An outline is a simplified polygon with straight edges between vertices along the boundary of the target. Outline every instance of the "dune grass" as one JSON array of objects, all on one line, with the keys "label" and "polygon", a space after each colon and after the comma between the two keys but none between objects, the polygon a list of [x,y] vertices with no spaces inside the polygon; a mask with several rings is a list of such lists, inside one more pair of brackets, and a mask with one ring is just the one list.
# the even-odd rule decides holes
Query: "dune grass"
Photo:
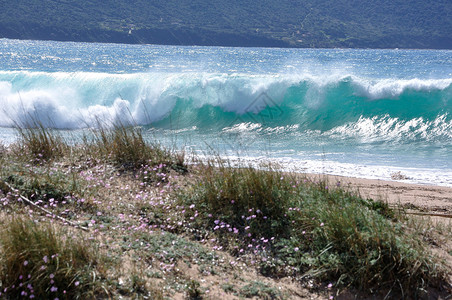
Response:
[{"label": "dune grass", "polygon": [[[55,130],[44,127],[41,123],[34,121],[31,126],[16,127],[18,134],[18,142],[11,147],[14,155],[1,155],[2,163],[0,167],[0,183],[5,182],[9,184],[23,195],[32,200],[47,202],[51,199],[57,203],[67,202],[83,198],[89,198],[89,183],[76,171],[84,168],[83,164],[111,164],[120,171],[130,171],[144,182],[151,183],[164,181],[167,173],[172,170],[182,173],[187,171],[183,152],[169,150],[158,144],[145,141],[140,127],[117,125],[110,127],[101,127],[91,130],[89,135],[84,136],[82,144],[69,146]],[[57,166],[50,164],[50,161],[58,161],[70,167],[63,171]],[[9,189],[4,186],[5,190]]]},{"label": "dune grass", "polygon": [[37,224],[30,219],[21,217],[14,217],[6,221],[0,232],[0,289],[5,297],[11,299],[16,299],[21,297],[41,299],[79,299],[92,298],[105,295],[104,289],[97,285],[96,277],[102,277],[105,270],[100,269],[102,257],[97,251],[94,243],[68,232],[62,232],[57,230],[50,225]]},{"label": "dune grass", "polygon": [[[91,131],[91,142],[86,142],[97,155],[101,155],[103,159],[110,160],[118,167],[128,170],[132,169],[136,170],[146,166],[166,165],[165,167],[177,170],[185,171],[186,167],[184,161],[184,154],[166,149],[156,142],[150,143],[144,139],[141,127],[118,124],[110,128],[100,127]],[[84,141],[90,140],[87,136]]]},{"label": "dune grass", "polygon": [[[316,286],[331,286],[339,290],[351,287],[369,294],[382,293],[394,298],[426,298],[428,289],[441,287],[447,273],[429,249],[414,221],[405,222],[403,214],[390,208],[386,203],[363,198],[346,188],[320,177],[315,178],[275,171],[270,166],[264,170],[248,166],[232,167],[222,158],[190,167],[189,175],[173,184],[171,180],[188,171],[184,155],[147,141],[140,127],[119,125],[110,128],[98,127],[78,145],[69,145],[53,131],[42,126],[20,128],[18,144],[0,150],[0,210],[12,214],[12,218],[3,222],[0,232],[0,289],[7,298],[16,298],[25,294],[39,298],[95,298],[117,293],[129,297],[152,296],[162,300],[163,293],[151,283],[144,269],[132,272],[126,285],[105,272],[107,264],[98,251],[93,237],[89,240],[59,226],[20,216],[29,214],[18,196],[22,195],[58,214],[63,213],[74,218],[82,216],[87,225],[102,231],[103,240],[113,240],[115,246],[109,249],[111,255],[122,255],[116,251],[132,251],[146,262],[158,261],[166,268],[153,273],[164,273],[166,280],[173,282],[182,277],[188,297],[201,297],[204,290],[197,280],[182,276],[177,269],[177,261],[198,264],[200,269],[207,270],[210,263],[217,265],[223,259],[210,259],[210,252],[204,249],[206,241],[213,241],[213,251],[226,250],[235,260],[244,262],[269,278],[289,277],[301,283],[315,282]],[[283,293],[277,292],[269,285],[254,281],[236,287],[225,284],[226,289],[244,297],[271,295],[275,298],[284,298]],[[186,242],[187,236],[194,241]]]},{"label": "dune grass", "polygon": [[44,162],[51,159],[62,157],[64,153],[68,148],[62,137],[54,130],[46,127],[41,123],[32,118],[30,122],[22,126],[16,123],[16,129],[19,138],[18,149],[18,156],[30,157],[30,161],[36,164]]},{"label": "dune grass", "polygon": [[393,222],[396,214],[384,203],[362,198],[337,185],[329,186],[327,181],[320,178],[316,181],[274,171],[262,171],[251,167],[235,168],[209,163],[201,168],[203,176],[199,177],[197,182],[179,194],[180,203],[193,209],[185,216],[192,221],[187,225],[192,232],[214,232],[223,246],[235,255],[258,254],[260,272],[266,275],[276,277],[291,276],[301,280],[313,278],[320,282],[324,281],[333,282],[336,287],[352,286],[358,289],[368,291],[389,291],[392,296],[425,297],[425,289],[430,285],[437,285],[443,278],[444,272],[441,268],[439,262],[429,255],[425,245],[419,237],[409,232],[399,222]]}]

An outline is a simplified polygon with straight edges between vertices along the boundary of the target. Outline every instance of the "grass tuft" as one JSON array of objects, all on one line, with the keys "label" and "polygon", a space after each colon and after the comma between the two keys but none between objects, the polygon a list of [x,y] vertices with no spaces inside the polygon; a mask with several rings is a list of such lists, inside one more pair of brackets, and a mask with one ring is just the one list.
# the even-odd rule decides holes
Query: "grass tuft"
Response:
[{"label": "grass tuft", "polygon": [[253,281],[240,289],[240,296],[248,298],[258,297],[260,299],[270,300],[271,299],[284,299],[283,294],[275,288],[268,285],[262,282],[257,281]]},{"label": "grass tuft", "polygon": [[92,243],[82,238],[76,238],[71,234],[57,231],[50,225],[37,224],[30,219],[17,217],[7,221],[0,233],[0,287],[4,295],[8,298],[14,299],[22,297],[42,299],[81,299],[103,295],[101,288],[95,284],[95,278],[101,276],[103,271],[98,268],[100,257]]},{"label": "grass tuft", "polygon": [[94,149],[104,157],[112,161],[117,166],[126,170],[130,169],[137,170],[146,166],[155,166],[164,165],[175,170],[184,172],[187,170],[184,161],[184,154],[176,153],[166,149],[157,143],[151,144],[144,140],[141,127],[127,126],[119,124],[112,127],[114,128],[107,128],[100,126],[97,130],[93,130],[94,142]]},{"label": "grass tuft", "polygon": [[68,147],[60,136],[52,129],[46,127],[40,122],[32,120],[30,123],[25,126],[20,126],[16,123],[16,129],[19,136],[19,150],[21,151],[20,155],[27,154],[32,155],[31,160],[36,164],[38,164],[53,159],[61,157]]},{"label": "grass tuft", "polygon": [[286,180],[281,180],[282,175],[277,172],[265,172],[249,167],[237,169],[222,165],[217,167],[210,163],[202,169],[203,175],[190,194],[180,194],[190,204],[194,204],[203,210],[205,216],[211,216],[206,224],[211,228],[225,224],[239,232],[255,235],[264,232],[270,236],[285,236],[288,224],[284,215],[287,210],[292,191],[291,183]]},{"label": "grass tuft", "polygon": [[196,300],[200,300],[204,298],[202,297],[203,293],[200,288],[200,284],[198,281],[194,280],[190,280],[187,285],[187,299]]}]

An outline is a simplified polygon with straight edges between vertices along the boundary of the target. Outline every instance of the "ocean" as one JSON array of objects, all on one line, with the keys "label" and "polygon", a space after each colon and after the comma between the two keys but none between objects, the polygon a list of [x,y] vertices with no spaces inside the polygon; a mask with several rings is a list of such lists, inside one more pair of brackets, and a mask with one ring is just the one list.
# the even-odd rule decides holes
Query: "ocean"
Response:
[{"label": "ocean", "polygon": [[232,163],[260,165],[270,162],[282,170],[389,180],[402,176],[405,182],[435,185],[452,186],[452,51],[428,50],[312,49],[244,48],[107,44],[0,39],[0,141],[7,145],[17,140],[14,124],[23,124],[31,115],[47,126],[58,129],[66,136],[75,138],[88,127],[97,126],[98,119],[110,124],[117,122],[142,126],[147,139],[204,157],[218,154],[229,158]]}]

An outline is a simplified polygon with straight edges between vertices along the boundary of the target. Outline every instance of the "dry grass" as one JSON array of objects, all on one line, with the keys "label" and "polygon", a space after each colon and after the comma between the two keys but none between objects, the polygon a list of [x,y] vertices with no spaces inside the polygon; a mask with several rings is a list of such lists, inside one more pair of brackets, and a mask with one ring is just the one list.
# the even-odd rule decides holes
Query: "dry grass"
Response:
[{"label": "dry grass", "polygon": [[31,156],[31,161],[34,163],[41,163],[56,158],[61,157],[68,148],[61,136],[54,130],[45,127],[42,123],[32,120],[30,123],[23,126],[16,125],[16,129],[19,137],[18,150],[19,151],[18,156]]}]

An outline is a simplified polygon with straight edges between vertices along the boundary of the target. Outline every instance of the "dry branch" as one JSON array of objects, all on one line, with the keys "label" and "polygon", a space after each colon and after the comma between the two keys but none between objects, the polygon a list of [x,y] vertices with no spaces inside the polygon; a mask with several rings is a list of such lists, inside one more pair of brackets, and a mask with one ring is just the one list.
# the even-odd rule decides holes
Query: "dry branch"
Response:
[{"label": "dry branch", "polygon": [[[60,220],[64,222],[65,223],[80,229],[87,231],[90,230],[86,227],[84,227],[74,222],[68,220],[38,205],[24,196],[19,194],[19,197],[27,203],[51,216]],[[5,181],[0,179],[10,190],[15,191],[17,191],[10,184]]]}]

